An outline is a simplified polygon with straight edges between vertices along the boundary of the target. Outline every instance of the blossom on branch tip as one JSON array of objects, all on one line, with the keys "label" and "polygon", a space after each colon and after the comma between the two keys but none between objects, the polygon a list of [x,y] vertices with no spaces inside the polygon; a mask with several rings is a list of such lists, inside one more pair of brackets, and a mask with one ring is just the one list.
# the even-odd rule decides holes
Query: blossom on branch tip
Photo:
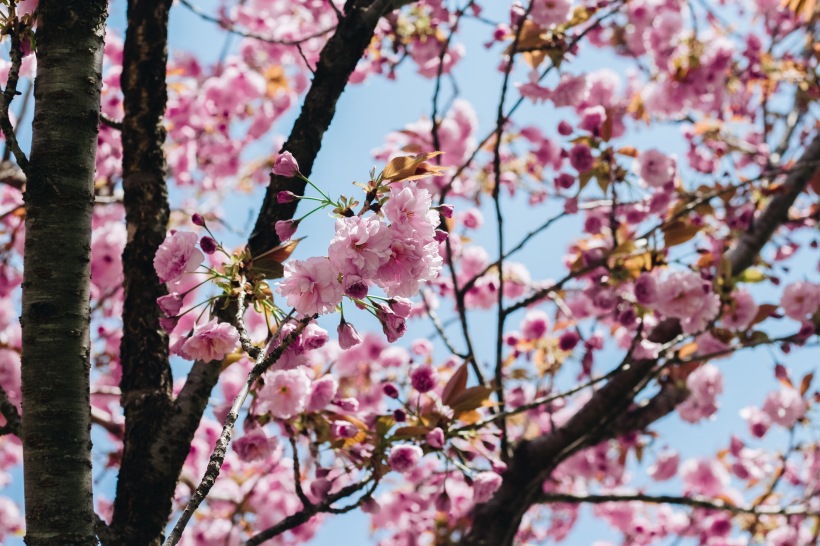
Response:
[{"label": "blossom on branch tip", "polygon": [[411,374],[411,384],[415,390],[421,393],[429,392],[436,387],[438,375],[431,365],[423,365],[415,369]]},{"label": "blossom on branch tip", "polygon": [[288,305],[305,315],[324,314],[332,312],[342,299],[342,286],[338,279],[338,273],[327,258],[312,257],[304,261],[290,259],[284,266],[284,280],[276,291],[286,298]]},{"label": "blossom on branch tip", "polygon": [[203,236],[200,240],[200,247],[205,254],[210,255],[214,254],[218,248],[218,244],[216,240],[209,236]]},{"label": "blossom on branch tip", "polygon": [[277,195],[277,203],[281,204],[293,202],[300,198],[292,192],[288,191],[280,191]]},{"label": "blossom on branch tip", "polygon": [[162,311],[169,317],[174,317],[178,315],[183,303],[182,297],[178,293],[174,292],[172,293],[157,299],[157,303]]},{"label": "blossom on branch tip", "polygon": [[195,359],[206,361],[221,360],[225,355],[234,351],[239,343],[239,335],[235,327],[226,323],[219,323],[216,317],[209,322],[195,326],[193,335],[186,340],[182,348],[188,354]]},{"label": "blossom on branch tip", "polygon": [[445,436],[442,428],[436,427],[427,434],[426,437],[427,444],[431,447],[435,449],[442,449],[445,444]]},{"label": "blossom on branch tip", "polygon": [[336,396],[338,385],[336,378],[331,375],[326,375],[312,383],[310,392],[306,408],[307,411],[319,411],[324,409]]},{"label": "blossom on branch tip", "polygon": [[500,487],[502,483],[502,477],[494,472],[482,472],[476,476],[473,485],[473,502],[476,504],[481,504],[489,501]]},{"label": "blossom on branch tip", "polygon": [[274,174],[277,175],[287,177],[292,177],[299,174],[299,167],[297,162],[290,152],[285,151],[280,154],[275,161],[272,169]]},{"label": "blossom on branch tip", "polygon": [[353,438],[359,433],[358,428],[352,423],[346,421],[336,420],[331,425],[331,433],[338,438]]}]

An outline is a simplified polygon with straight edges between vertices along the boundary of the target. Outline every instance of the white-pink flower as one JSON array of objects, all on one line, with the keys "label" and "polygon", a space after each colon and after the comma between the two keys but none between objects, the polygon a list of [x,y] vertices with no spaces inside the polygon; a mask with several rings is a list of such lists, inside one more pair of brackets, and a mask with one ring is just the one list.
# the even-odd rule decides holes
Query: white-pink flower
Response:
[{"label": "white-pink flower", "polygon": [[724,326],[731,329],[742,330],[746,329],[758,313],[758,307],[747,290],[743,288],[737,288],[731,295],[733,300],[732,304],[724,305],[723,316],[721,320]]},{"label": "white-pink flower", "polygon": [[579,105],[587,98],[589,91],[589,86],[585,75],[575,77],[568,73],[563,73],[559,83],[552,93],[550,97],[556,107],[572,106],[574,107]]},{"label": "white-pink flower", "polygon": [[677,410],[681,418],[687,422],[694,423],[703,418],[709,417],[715,413],[719,406],[715,397],[723,392],[723,377],[718,368],[710,364],[706,364],[697,369],[688,376],[686,384],[690,394],[686,401],[678,406]]},{"label": "white-pink flower", "polygon": [[223,359],[226,354],[233,352],[239,341],[239,335],[236,329],[231,324],[221,323],[215,318],[208,322],[195,326],[193,335],[185,341],[182,347],[183,351],[194,359],[206,361],[219,360]]},{"label": "white-pink flower", "polygon": [[204,260],[204,254],[197,248],[198,236],[192,232],[177,231],[168,235],[162,244],[158,248],[153,261],[154,267],[161,282],[165,283],[179,280],[185,272],[194,272]]},{"label": "white-pink flower", "polygon": [[804,416],[807,410],[807,403],[795,389],[783,386],[779,391],[773,391],[768,394],[761,409],[768,415],[772,422],[776,423],[786,428],[792,427],[798,420]]},{"label": "white-pink flower", "polygon": [[238,457],[241,461],[248,462],[267,458],[278,444],[277,438],[268,438],[262,428],[256,428],[247,433],[233,442],[232,446]]},{"label": "white-pink flower", "polygon": [[791,318],[797,320],[804,320],[806,316],[815,313],[820,305],[820,287],[814,284],[803,281],[798,281],[785,288],[780,304],[783,308],[786,315]]},{"label": "white-pink flower", "polygon": [[534,22],[540,26],[547,27],[564,23],[568,20],[571,8],[571,2],[568,0],[534,0],[534,4],[531,11],[531,15]]},{"label": "white-pink flower", "polygon": [[269,412],[277,418],[288,419],[304,411],[311,385],[310,381],[302,369],[280,370],[269,373],[264,378],[266,383],[259,392],[257,398],[257,409],[259,413]]},{"label": "white-pink flower", "polygon": [[653,306],[667,316],[680,319],[683,332],[689,334],[698,332],[704,329],[708,322],[716,317],[720,309],[719,297],[712,292],[710,284],[702,280],[699,275],[691,272],[675,272],[659,285],[657,300]]},{"label": "white-pink flower", "polygon": [[687,493],[693,492],[712,497],[716,497],[722,494],[725,487],[729,485],[730,477],[725,468],[715,459],[690,459],[684,462],[681,466],[680,472],[684,483],[684,491]]},{"label": "white-pink flower", "polygon": [[673,179],[674,173],[674,161],[661,152],[655,149],[651,149],[641,153],[639,157],[635,160],[635,169],[640,175],[642,180],[646,186],[655,187],[661,187]]},{"label": "white-pink flower", "polygon": [[435,229],[439,223],[439,216],[437,212],[430,210],[432,199],[430,193],[425,189],[420,189],[412,182],[407,184],[403,187],[391,186],[389,199],[382,210],[385,215],[391,223],[392,227],[405,231],[414,229],[424,241],[432,240]]},{"label": "white-pink flower", "polygon": [[650,477],[656,481],[664,481],[672,478],[677,473],[680,457],[676,451],[669,449],[664,449],[659,453],[655,462],[647,471]]},{"label": "white-pink flower", "polygon": [[409,298],[417,295],[422,285],[426,281],[435,279],[439,275],[443,261],[439,253],[438,244],[432,240],[426,243],[418,236],[418,232],[410,232],[404,231],[391,225],[390,230],[393,234],[393,240],[390,249],[390,256],[387,262],[380,267],[375,281],[385,292],[388,297],[393,297],[397,296]]},{"label": "white-pink flower", "polygon": [[481,504],[490,500],[501,485],[503,480],[501,476],[494,472],[480,472],[475,478],[473,485],[473,502],[476,504]]},{"label": "white-pink flower", "polygon": [[343,297],[342,286],[338,278],[339,274],[327,258],[317,257],[310,257],[306,261],[296,260],[289,260],[284,266],[284,280],[276,291],[287,299],[287,304],[291,306],[304,315],[323,314],[332,312]]},{"label": "white-pink flower", "polygon": [[386,223],[382,222],[376,214],[365,217],[354,216],[349,218],[341,218],[336,221],[336,232],[330,243],[328,251],[328,257],[335,267],[343,274],[358,275],[366,279],[370,279],[374,277],[381,266],[385,264],[390,257],[390,248],[392,240],[392,234]]},{"label": "white-pink flower", "polygon": [[313,382],[308,400],[306,409],[309,411],[318,411],[323,409],[332,401],[336,394],[338,388],[338,384],[335,377],[328,374]]}]

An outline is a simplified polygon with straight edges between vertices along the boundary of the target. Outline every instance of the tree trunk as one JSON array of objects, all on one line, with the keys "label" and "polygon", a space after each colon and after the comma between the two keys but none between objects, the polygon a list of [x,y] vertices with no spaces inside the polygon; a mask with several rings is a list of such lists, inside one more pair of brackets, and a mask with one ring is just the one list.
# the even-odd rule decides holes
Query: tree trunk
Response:
[{"label": "tree trunk", "polygon": [[128,240],[123,256],[124,282],[123,335],[120,354],[123,376],[121,381],[122,403],[126,420],[123,457],[120,470],[111,533],[121,545],[160,544],[171,506],[177,475],[170,476],[154,465],[149,452],[172,405],[172,377],[169,362],[168,336],[159,324],[160,312],[156,299],[168,292],[160,282],[153,266],[154,253],[165,237],[170,213],[165,180],[164,129],[162,124],[166,106],[167,26],[171,0],[129,0],[128,5],[128,25],[125,39],[121,85],[124,93],[123,148],[123,180]]},{"label": "tree trunk", "polygon": [[31,155],[25,196],[26,230],[22,308],[22,388],[25,506],[28,545],[96,545],[92,492],[89,377],[90,251],[95,163],[99,117],[104,32],[108,0],[41,0],[38,9],[37,52],[38,67],[34,93],[35,107]]}]

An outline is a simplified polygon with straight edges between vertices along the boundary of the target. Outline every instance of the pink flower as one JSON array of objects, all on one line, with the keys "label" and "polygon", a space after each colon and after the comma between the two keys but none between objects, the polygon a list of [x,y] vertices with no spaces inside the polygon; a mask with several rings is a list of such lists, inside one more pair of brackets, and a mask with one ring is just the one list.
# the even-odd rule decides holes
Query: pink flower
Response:
[{"label": "pink flower", "polygon": [[659,453],[654,465],[650,466],[647,472],[655,481],[664,481],[672,478],[677,473],[680,457],[676,451],[669,449],[665,449]]},{"label": "pink flower", "polygon": [[299,167],[297,162],[290,152],[285,151],[279,155],[275,161],[273,168],[273,173],[280,176],[291,177],[299,173]]},{"label": "pink flower", "polygon": [[172,234],[169,234],[157,250],[153,263],[160,281],[164,283],[177,281],[187,272],[195,271],[204,260],[204,256],[200,250],[196,248],[198,238],[196,234],[191,232],[177,231]]},{"label": "pink flower", "polygon": [[426,440],[429,446],[435,449],[443,449],[445,442],[445,436],[443,430],[437,427],[432,430],[426,435]]},{"label": "pink flower", "polygon": [[392,447],[388,462],[392,470],[402,473],[406,473],[415,469],[423,454],[422,450],[418,446],[403,444]]},{"label": "pink flower", "polygon": [[529,83],[516,83],[517,86],[522,97],[530,98],[534,104],[538,104],[540,102],[544,102],[549,99],[552,93],[551,90],[540,85],[540,74],[536,69],[529,72]]},{"label": "pink flower", "polygon": [[385,292],[388,297],[400,296],[405,297],[412,297],[417,295],[423,283],[437,278],[442,266],[443,260],[439,254],[438,245],[432,238],[432,232],[429,242],[419,240],[419,232],[415,232],[405,239],[407,233],[398,231],[392,224],[390,228],[395,234],[390,250],[390,258],[379,270],[378,275],[375,281]]},{"label": "pink flower", "polygon": [[725,305],[724,304],[722,322],[725,327],[738,330],[745,330],[756,316],[758,311],[758,307],[747,290],[743,288],[738,288],[732,294],[733,303]]},{"label": "pink flower", "polygon": [[285,242],[291,239],[297,230],[299,223],[298,221],[290,220],[280,221],[275,222],[275,230],[281,242]]},{"label": "pink flower", "polygon": [[439,210],[442,215],[446,218],[452,218],[453,216],[454,210],[454,206],[450,204],[443,204],[437,208],[439,209]]},{"label": "pink flower", "polygon": [[554,179],[554,183],[556,187],[564,189],[569,189],[574,185],[575,181],[575,177],[567,173],[561,173]]},{"label": "pink flower", "polygon": [[[93,231],[91,249],[91,275],[92,281],[96,286],[107,290],[121,286],[123,278],[122,254],[126,244],[127,237],[125,225],[120,222],[112,221]],[[14,272],[10,267],[8,272]]]},{"label": "pink flower", "polygon": [[807,403],[794,388],[783,387],[778,391],[770,392],[765,399],[762,410],[768,415],[771,421],[786,428],[790,428],[800,419],[804,416],[807,410]]},{"label": "pink flower", "polygon": [[342,286],[338,279],[338,275],[327,258],[312,257],[305,261],[297,260],[289,260],[284,266],[284,281],[276,291],[287,299],[287,304],[291,306],[304,315],[323,314],[332,312],[342,298]]},{"label": "pink flower", "polygon": [[532,309],[526,312],[525,318],[519,323],[519,327],[525,339],[530,340],[540,339],[547,333],[550,323],[547,313],[539,309]]},{"label": "pink flower", "polygon": [[489,501],[500,487],[502,483],[502,477],[494,472],[482,472],[477,475],[473,484],[473,502],[476,504],[481,504]]},{"label": "pink flower", "polygon": [[295,195],[293,192],[287,191],[280,191],[277,195],[277,202],[280,204],[289,203],[298,200],[299,196]]},{"label": "pink flower", "polygon": [[336,379],[331,375],[326,375],[312,383],[310,392],[306,408],[307,411],[319,411],[325,408],[333,399],[336,395],[338,384]]},{"label": "pink flower", "polygon": [[687,493],[693,492],[712,497],[716,497],[722,494],[725,487],[729,485],[730,478],[728,473],[724,467],[717,461],[712,459],[690,459],[681,464],[681,474],[684,484],[684,491]]},{"label": "pink flower", "polygon": [[354,216],[349,218],[341,218],[336,221],[336,232],[330,243],[328,254],[329,259],[342,274],[357,275],[366,279],[373,278],[381,267],[390,259],[390,248],[392,241],[392,235],[386,223],[382,222],[376,214],[365,217]]},{"label": "pink flower", "polygon": [[568,73],[561,74],[560,82],[553,91],[550,97],[556,107],[572,106],[573,107],[580,105],[587,97],[589,93],[589,86],[585,75],[575,77]]},{"label": "pink flower", "polygon": [[389,199],[382,209],[385,215],[391,223],[393,227],[405,232],[409,230],[417,231],[422,238],[432,240],[435,229],[439,224],[439,215],[434,211],[430,210],[432,199],[429,192],[425,189],[420,189],[412,182],[406,184],[403,188],[392,185],[390,191]]},{"label": "pink flower", "polygon": [[749,406],[740,410],[740,415],[748,424],[750,433],[757,438],[763,438],[771,426],[771,421],[767,413],[754,406]]},{"label": "pink flower", "polygon": [[437,383],[438,375],[431,365],[426,365],[420,366],[411,372],[411,383],[414,389],[421,393],[425,393],[434,389]]},{"label": "pink flower", "polygon": [[484,222],[484,218],[480,211],[476,208],[470,208],[463,213],[460,217],[460,221],[466,228],[471,229],[478,229],[482,227]]},{"label": "pink flower", "polygon": [[817,285],[803,281],[798,281],[785,288],[780,304],[783,308],[786,315],[791,318],[797,320],[804,320],[807,316],[815,313],[820,305],[820,289]]},{"label": "pink flower", "polygon": [[639,173],[642,179],[647,186],[654,187],[660,187],[674,178],[674,162],[661,152],[655,149],[652,149],[641,153],[639,157],[635,160],[635,168]]},{"label": "pink flower", "polygon": [[268,438],[262,428],[256,428],[234,441],[232,445],[239,459],[244,462],[250,462],[267,458],[278,444],[277,438]]},{"label": "pink flower", "polygon": [[353,438],[358,434],[359,430],[355,425],[346,421],[338,420],[331,423],[331,433],[337,438]]},{"label": "pink flower", "polygon": [[569,158],[571,166],[576,169],[580,173],[584,173],[592,169],[594,162],[594,158],[588,145],[581,143],[574,146],[569,152]]},{"label": "pink flower", "polygon": [[651,305],[658,299],[658,284],[655,276],[647,272],[643,272],[635,283],[634,290],[635,300],[642,305]]},{"label": "pink flower", "polygon": [[399,394],[398,389],[394,385],[390,383],[385,383],[382,388],[383,393],[387,396],[394,399],[398,398]]},{"label": "pink flower", "polygon": [[182,349],[194,359],[206,361],[220,360],[224,358],[225,354],[233,352],[239,341],[239,335],[236,329],[232,325],[225,323],[218,323],[218,319],[214,318],[209,322],[195,326],[193,335],[183,343]]},{"label": "pink flower", "polygon": [[686,382],[690,395],[685,402],[676,407],[680,417],[687,422],[694,423],[703,418],[709,417],[715,413],[719,407],[715,397],[723,392],[723,377],[718,368],[710,364],[705,364],[690,374]]},{"label": "pink flower", "polygon": [[179,312],[183,304],[182,297],[177,293],[175,292],[157,299],[157,303],[163,312],[169,317],[175,317]]},{"label": "pink flower", "polygon": [[362,343],[362,339],[353,325],[345,321],[342,321],[337,328],[339,346],[344,350],[350,349]]},{"label": "pink flower", "polygon": [[681,319],[681,323],[684,333],[690,334],[695,333],[703,329],[709,321],[716,317],[719,311],[719,297],[711,291],[711,285],[703,281],[698,274],[690,272],[674,272],[659,287],[658,299],[654,306],[666,316]]},{"label": "pink flower", "polygon": [[257,409],[260,414],[270,412],[274,417],[282,419],[289,419],[304,411],[311,385],[302,368],[290,370],[279,370],[268,373],[265,379],[265,385],[259,390],[257,400]]}]

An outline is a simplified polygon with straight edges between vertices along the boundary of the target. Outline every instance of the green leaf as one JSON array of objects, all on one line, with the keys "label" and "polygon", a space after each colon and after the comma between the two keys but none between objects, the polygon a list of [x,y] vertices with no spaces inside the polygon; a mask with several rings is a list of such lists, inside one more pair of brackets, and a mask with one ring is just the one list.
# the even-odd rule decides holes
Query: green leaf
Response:
[{"label": "green leaf", "polygon": [[737,278],[738,282],[751,283],[756,283],[761,282],[767,279],[768,277],[758,269],[753,267],[745,269]]}]

